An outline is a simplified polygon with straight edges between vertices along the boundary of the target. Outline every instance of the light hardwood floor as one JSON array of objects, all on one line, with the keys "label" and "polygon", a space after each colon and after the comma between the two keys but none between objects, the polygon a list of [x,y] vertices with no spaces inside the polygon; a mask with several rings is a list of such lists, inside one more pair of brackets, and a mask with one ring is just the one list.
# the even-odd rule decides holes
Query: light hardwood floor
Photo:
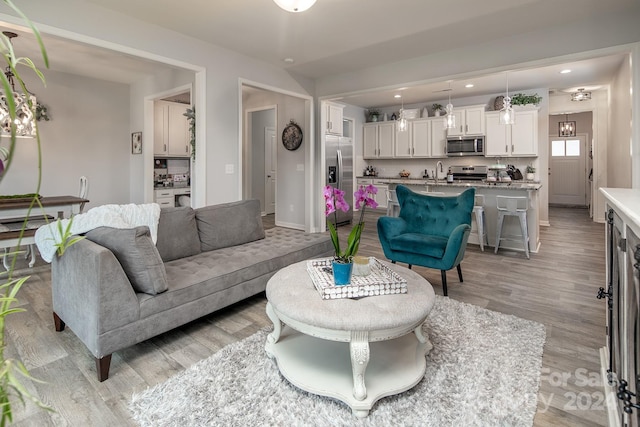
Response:
[{"label": "light hardwood floor", "polygon": [[[541,251],[527,260],[522,253],[502,251],[495,255],[492,247],[483,252],[475,245],[469,245],[462,266],[465,283],[459,283],[455,271],[448,273],[450,298],[543,323],[546,327],[547,337],[543,359],[543,369],[535,426],[606,426],[606,415],[603,404],[598,349],[605,344],[605,303],[595,298],[597,289],[605,283],[604,240],[604,225],[591,222],[585,209],[550,208],[550,227],[541,227]],[[29,389],[54,408],[55,412],[45,412],[29,404],[25,409],[14,403],[16,425],[25,426],[65,425],[76,426],[119,426],[134,425],[129,416],[127,406],[131,394],[163,381],[232,342],[245,338],[270,323],[266,315],[264,293],[138,345],[113,354],[110,379],[102,383],[97,382],[94,362],[88,351],[68,328],[62,333],[54,332],[51,310],[50,273],[48,266],[39,262],[34,269],[24,271],[32,276],[19,294],[20,304],[27,312],[10,316],[7,324],[8,340],[7,356],[21,358],[33,376],[45,383],[27,382]],[[360,248],[360,254],[383,258],[377,235],[375,222],[380,212],[366,214],[367,223]],[[413,267],[433,284],[436,293],[442,295],[439,271]],[[266,217],[265,227],[273,226],[273,217]],[[349,227],[340,227],[343,240]]]}]

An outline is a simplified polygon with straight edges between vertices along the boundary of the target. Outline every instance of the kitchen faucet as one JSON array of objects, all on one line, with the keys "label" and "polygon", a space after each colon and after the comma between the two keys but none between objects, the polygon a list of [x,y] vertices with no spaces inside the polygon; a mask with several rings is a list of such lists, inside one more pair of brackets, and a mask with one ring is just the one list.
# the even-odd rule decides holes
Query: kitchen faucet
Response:
[{"label": "kitchen faucet", "polygon": [[438,169],[438,165],[440,169],[440,172],[444,172],[443,168],[443,164],[442,161],[437,161],[436,166],[436,172],[434,177],[436,185],[437,184],[439,179],[438,176],[439,176]]}]

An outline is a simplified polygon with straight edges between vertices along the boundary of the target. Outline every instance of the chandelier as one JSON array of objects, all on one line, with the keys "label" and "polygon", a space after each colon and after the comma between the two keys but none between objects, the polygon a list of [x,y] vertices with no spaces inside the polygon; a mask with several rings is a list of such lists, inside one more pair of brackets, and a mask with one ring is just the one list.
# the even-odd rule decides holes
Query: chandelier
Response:
[{"label": "chandelier", "polygon": [[513,125],[515,122],[515,115],[511,103],[511,99],[508,92],[509,88],[508,75],[508,71],[506,74],[506,95],[503,101],[503,106],[499,114],[499,121],[501,125]]},{"label": "chandelier", "polygon": [[306,10],[313,6],[316,0],[273,0],[278,6],[287,11],[296,13],[305,11]]},{"label": "chandelier", "polygon": [[403,97],[402,99],[402,106],[399,113],[399,117],[397,121],[398,123],[398,131],[402,132],[407,131],[407,126],[408,126],[406,117],[405,116],[404,108],[403,103]]},{"label": "chandelier", "polygon": [[444,125],[445,129],[456,129],[456,123],[455,116],[453,113],[453,106],[451,102],[451,83],[449,80],[449,87],[448,89],[449,95],[448,99],[449,101],[445,108],[446,114],[444,120]]},{"label": "chandelier", "polygon": [[576,137],[576,121],[568,121],[568,115],[565,115],[565,121],[558,122],[559,130],[559,137]]},{"label": "chandelier", "polygon": [[[11,66],[7,66],[4,73],[7,81],[12,89],[10,94],[5,93],[4,91],[0,92],[0,136],[11,136],[12,127],[15,127],[15,135],[18,137],[34,137],[36,133],[35,115],[36,101],[36,97],[28,92],[26,93],[17,92],[15,88],[14,75],[12,71]],[[13,121],[10,114],[8,95],[12,97],[15,104],[15,116]],[[8,38],[10,43],[13,38],[17,37],[17,34],[12,32],[2,32]]]},{"label": "chandelier", "polygon": [[576,90],[578,91],[571,94],[571,100],[574,101],[579,101],[590,100],[591,98],[591,92],[584,92],[585,88],[581,88]]}]

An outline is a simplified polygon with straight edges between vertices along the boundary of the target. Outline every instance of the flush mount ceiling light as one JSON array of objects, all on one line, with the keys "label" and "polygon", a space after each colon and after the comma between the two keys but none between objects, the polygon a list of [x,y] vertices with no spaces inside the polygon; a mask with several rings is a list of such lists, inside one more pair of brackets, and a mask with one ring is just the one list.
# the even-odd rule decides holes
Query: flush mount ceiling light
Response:
[{"label": "flush mount ceiling light", "polygon": [[456,126],[455,116],[453,113],[453,106],[451,102],[451,82],[449,82],[449,86],[448,90],[449,94],[449,101],[445,108],[446,114],[444,120],[444,124],[446,129],[454,129]]},{"label": "flush mount ceiling light", "polygon": [[513,125],[515,122],[515,117],[508,90],[509,89],[508,82],[508,71],[506,74],[506,95],[503,100],[503,106],[499,113],[499,120],[500,124],[505,125]]},{"label": "flush mount ceiling light", "polygon": [[287,11],[296,13],[306,11],[315,4],[316,0],[273,0],[278,6]]},{"label": "flush mount ceiling light", "polygon": [[569,121],[568,119],[568,115],[565,115],[565,121],[562,121],[558,123],[559,127],[559,136],[562,137],[575,137],[576,135],[576,121]]},{"label": "flush mount ceiling light", "polygon": [[[12,125],[15,125],[16,136],[21,137],[34,137],[36,133],[35,116],[34,112],[36,108],[36,100],[35,96],[27,91],[26,93],[17,92],[15,88],[14,75],[10,66],[7,66],[4,73],[7,81],[10,85],[12,89],[12,97],[15,104],[15,117],[12,122],[9,108],[7,95],[4,91],[0,92],[0,136],[11,136]],[[8,39],[10,45],[13,38],[17,37],[17,34],[12,32],[2,32]]]},{"label": "flush mount ceiling light", "polygon": [[402,105],[399,113],[398,124],[398,131],[403,132],[407,130],[407,120],[405,116],[403,105],[403,100],[401,94],[400,96],[396,95],[395,97],[400,97],[402,100]]},{"label": "flush mount ceiling light", "polygon": [[591,92],[587,92],[583,91],[585,90],[584,88],[580,88],[575,92],[571,93],[571,100],[574,101],[579,101],[590,100],[591,98]]}]

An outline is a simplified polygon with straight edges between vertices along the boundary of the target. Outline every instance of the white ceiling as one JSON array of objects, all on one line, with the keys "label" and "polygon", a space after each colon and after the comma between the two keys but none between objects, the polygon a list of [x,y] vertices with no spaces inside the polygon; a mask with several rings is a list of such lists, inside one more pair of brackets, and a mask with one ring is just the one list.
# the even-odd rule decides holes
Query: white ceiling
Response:
[{"label": "white ceiling", "polygon": [[[317,78],[444,51],[563,23],[614,12],[637,11],[640,6],[639,0],[481,0],[320,0],[308,11],[296,14],[283,11],[271,0],[181,0],[84,0],[90,3],[252,56],[310,78]],[[45,42],[53,70],[124,83],[130,83],[157,71],[160,64],[107,50],[45,35]],[[565,64],[509,72],[510,87],[521,89],[548,87],[555,91],[608,84],[612,74],[624,58],[624,54]],[[452,98],[500,92],[504,90],[505,72],[452,82]],[[404,92],[404,103],[442,100],[448,93],[439,91],[448,87],[447,82],[412,87]],[[359,95],[342,100],[347,103],[364,107],[395,105],[399,102],[392,97],[398,90]],[[31,35],[25,34],[13,42],[20,55],[38,57]],[[564,75],[557,74],[561,68],[571,68],[574,72]],[[468,81],[476,85],[471,89],[462,88]],[[293,58],[293,64],[283,62],[284,58]]]}]

